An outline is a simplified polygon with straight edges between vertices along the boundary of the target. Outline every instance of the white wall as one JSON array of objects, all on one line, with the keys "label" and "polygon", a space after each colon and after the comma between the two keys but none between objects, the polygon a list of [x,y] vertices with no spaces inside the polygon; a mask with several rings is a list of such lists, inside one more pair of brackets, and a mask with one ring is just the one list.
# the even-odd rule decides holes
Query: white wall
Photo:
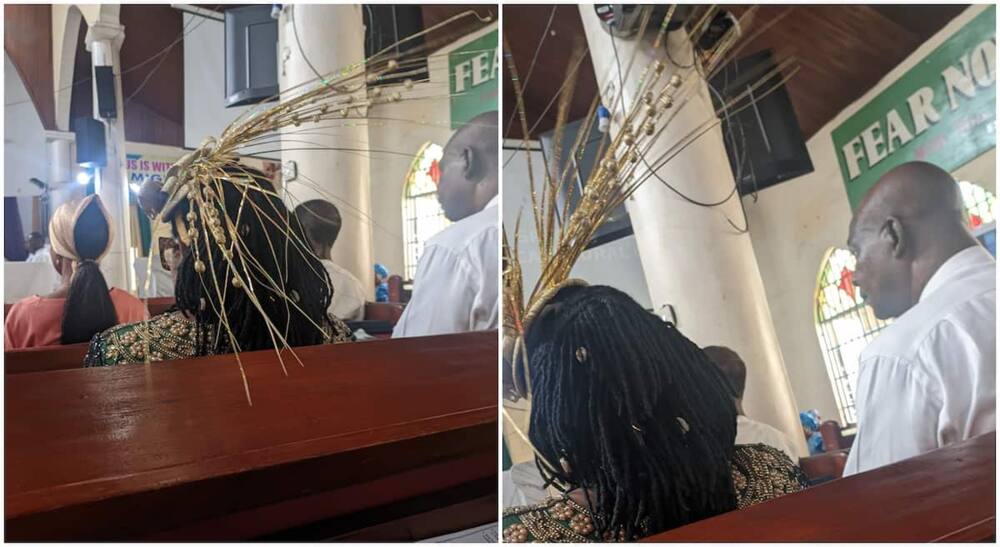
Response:
[{"label": "white wall", "polygon": [[[799,410],[817,408],[824,419],[841,420],[815,329],[814,301],[817,277],[825,254],[830,247],[845,247],[851,212],[831,137],[831,131],[887,87],[986,7],[979,5],[968,8],[918,49],[863,96],[841,112],[808,141],[807,147],[815,168],[814,172],[761,191],[757,203],[745,198],[751,235],[787,371]],[[995,151],[985,154],[956,171],[957,175],[964,176],[995,192]]]},{"label": "white wall", "polygon": [[[521,213],[519,244],[520,249],[519,256],[522,265],[525,290],[529,293],[540,274],[540,268],[537,239],[533,225],[528,176],[527,172],[529,160],[538,184],[538,176],[542,171],[544,163],[541,151],[526,152],[505,148],[503,152],[503,206],[503,224],[511,244],[513,244],[514,229],[519,209]],[[592,285],[609,285],[625,292],[646,309],[652,306],[634,236],[628,236],[584,252],[572,270],[572,276],[584,279]],[[519,146],[518,142],[510,146]]]}]

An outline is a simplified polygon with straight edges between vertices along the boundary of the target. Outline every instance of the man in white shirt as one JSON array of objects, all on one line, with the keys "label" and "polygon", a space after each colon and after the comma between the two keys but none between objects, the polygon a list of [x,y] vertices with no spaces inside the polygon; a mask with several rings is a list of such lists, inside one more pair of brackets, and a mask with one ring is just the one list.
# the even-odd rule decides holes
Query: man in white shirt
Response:
[{"label": "man in white shirt", "polygon": [[702,349],[705,353],[720,370],[728,383],[735,401],[737,413],[737,429],[735,445],[764,444],[780,450],[788,456],[794,464],[798,465],[798,456],[792,444],[784,434],[770,425],[748,418],[744,413],[742,406],[742,398],[745,392],[746,380],[746,365],[737,353],[729,348],[720,346],[709,346]]},{"label": "man in white shirt", "polygon": [[294,214],[301,224],[311,249],[321,261],[328,273],[334,290],[328,312],[342,320],[360,320],[364,318],[364,309],[366,298],[366,293],[361,282],[348,271],[331,261],[331,250],[338,237],[342,224],[341,216],[336,206],[326,200],[317,199],[303,202],[295,208]]},{"label": "man in white shirt", "polygon": [[412,296],[393,331],[393,337],[410,337],[494,329],[499,325],[499,249],[497,111],[491,111],[475,117],[455,133],[444,148],[437,195],[446,217],[454,223],[430,239],[424,247],[415,275]]},{"label": "man in white shirt", "polygon": [[892,463],[995,430],[995,316],[996,310],[995,261],[967,230],[959,187],[947,172],[926,162],[909,162],[891,170],[865,195],[851,222],[847,244],[858,260],[853,280],[879,319],[896,318],[861,354],[856,397],[859,428],[843,475],[858,473]]},{"label": "man in white shirt", "polygon": [[45,242],[44,236],[38,232],[31,232],[26,239],[26,247],[29,254],[26,259],[26,262],[33,263],[51,263],[52,261],[49,247]]}]

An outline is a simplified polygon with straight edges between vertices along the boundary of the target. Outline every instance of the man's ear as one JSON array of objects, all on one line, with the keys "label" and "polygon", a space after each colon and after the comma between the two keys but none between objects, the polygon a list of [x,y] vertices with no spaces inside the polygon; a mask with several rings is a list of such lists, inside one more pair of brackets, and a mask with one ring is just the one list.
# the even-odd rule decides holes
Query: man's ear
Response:
[{"label": "man's ear", "polygon": [[463,147],[461,155],[463,164],[463,174],[465,179],[474,183],[478,183],[484,180],[482,160],[473,147]]},{"label": "man's ear", "polygon": [[897,217],[888,217],[883,226],[879,236],[887,239],[891,246],[893,257],[898,259],[903,257],[907,250],[908,241],[902,224]]}]

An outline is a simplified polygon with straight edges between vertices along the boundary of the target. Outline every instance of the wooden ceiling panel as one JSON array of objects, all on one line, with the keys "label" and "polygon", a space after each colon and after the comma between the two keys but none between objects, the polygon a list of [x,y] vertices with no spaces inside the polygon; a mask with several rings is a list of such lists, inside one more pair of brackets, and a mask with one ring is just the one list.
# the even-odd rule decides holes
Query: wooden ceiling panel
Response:
[{"label": "wooden ceiling panel", "polygon": [[[758,7],[752,23],[744,32],[752,40],[741,47],[738,57],[771,48],[777,58],[794,57],[800,70],[786,85],[804,136],[810,138],[843,109],[861,96],[968,5],[763,5]],[[562,84],[574,37],[583,35],[578,8],[573,5],[559,5],[552,22],[553,34],[546,36],[534,70],[545,77],[529,81],[524,94],[529,124],[534,122]],[[510,5],[504,7],[504,33],[519,71],[526,72],[552,10],[552,6]],[[581,67],[571,119],[585,116],[590,99],[598,92],[589,58]],[[510,118],[514,103],[513,88],[505,65],[504,82],[505,124]],[[555,121],[554,107],[540,122],[533,136],[551,128]],[[747,5],[723,6],[739,15],[748,9]],[[518,139],[522,131],[516,122],[507,135]]]}]

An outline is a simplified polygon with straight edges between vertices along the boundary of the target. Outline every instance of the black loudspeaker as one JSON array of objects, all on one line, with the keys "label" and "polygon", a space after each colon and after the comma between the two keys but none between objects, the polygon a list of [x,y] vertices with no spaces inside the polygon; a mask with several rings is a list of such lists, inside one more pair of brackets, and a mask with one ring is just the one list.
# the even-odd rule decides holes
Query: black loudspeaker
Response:
[{"label": "black loudspeaker", "polygon": [[259,103],[276,99],[279,91],[278,76],[278,21],[271,17],[272,4],[257,4],[225,10],[225,103],[227,107]]},{"label": "black loudspeaker", "polygon": [[97,119],[82,117],[74,120],[73,127],[76,145],[76,160],[79,165],[90,167],[103,167],[107,165],[105,142],[105,125]]},{"label": "black loudspeaker", "polygon": [[[363,22],[365,26],[365,53],[367,59],[389,46],[424,30],[423,15],[423,4],[363,4]],[[394,52],[400,54],[425,45],[425,36],[420,36],[397,46]],[[390,73],[381,78],[379,85],[400,83],[407,78],[418,80],[427,76],[415,73],[404,77],[397,77]],[[418,65],[397,69],[397,73],[410,72],[417,70],[426,70],[426,57]]]},{"label": "black loudspeaker", "polygon": [[775,66],[771,51],[765,50],[731,62],[709,81],[712,98],[717,110],[721,109],[724,103],[748,91],[748,96],[740,100],[727,111],[722,113],[723,121],[722,128],[729,160],[741,196],[814,171],[813,166],[787,91],[783,84],[775,88],[783,76],[778,73],[751,91],[754,85]]},{"label": "black loudspeaker", "polygon": [[[568,166],[576,168],[570,170],[569,180],[560,193],[559,200],[559,207],[561,211],[569,199],[570,204],[567,210],[570,214],[575,210],[585,189],[585,184],[599,158],[600,145],[603,135],[598,129],[598,124],[595,119],[590,127],[585,126],[582,119],[565,125],[559,153],[560,165],[555,165],[555,130],[550,130],[539,137],[546,166],[553,172],[560,176]],[[595,232],[593,237],[586,247],[589,249],[625,237],[634,233],[626,207],[623,203],[613,212]],[[574,154],[573,149],[580,132],[586,132],[586,137],[579,154]]]},{"label": "black loudspeaker", "polygon": [[98,106],[98,111],[101,118],[108,119],[115,119],[117,116],[117,108],[115,91],[113,67],[109,66],[96,66],[94,71],[97,90]]}]

